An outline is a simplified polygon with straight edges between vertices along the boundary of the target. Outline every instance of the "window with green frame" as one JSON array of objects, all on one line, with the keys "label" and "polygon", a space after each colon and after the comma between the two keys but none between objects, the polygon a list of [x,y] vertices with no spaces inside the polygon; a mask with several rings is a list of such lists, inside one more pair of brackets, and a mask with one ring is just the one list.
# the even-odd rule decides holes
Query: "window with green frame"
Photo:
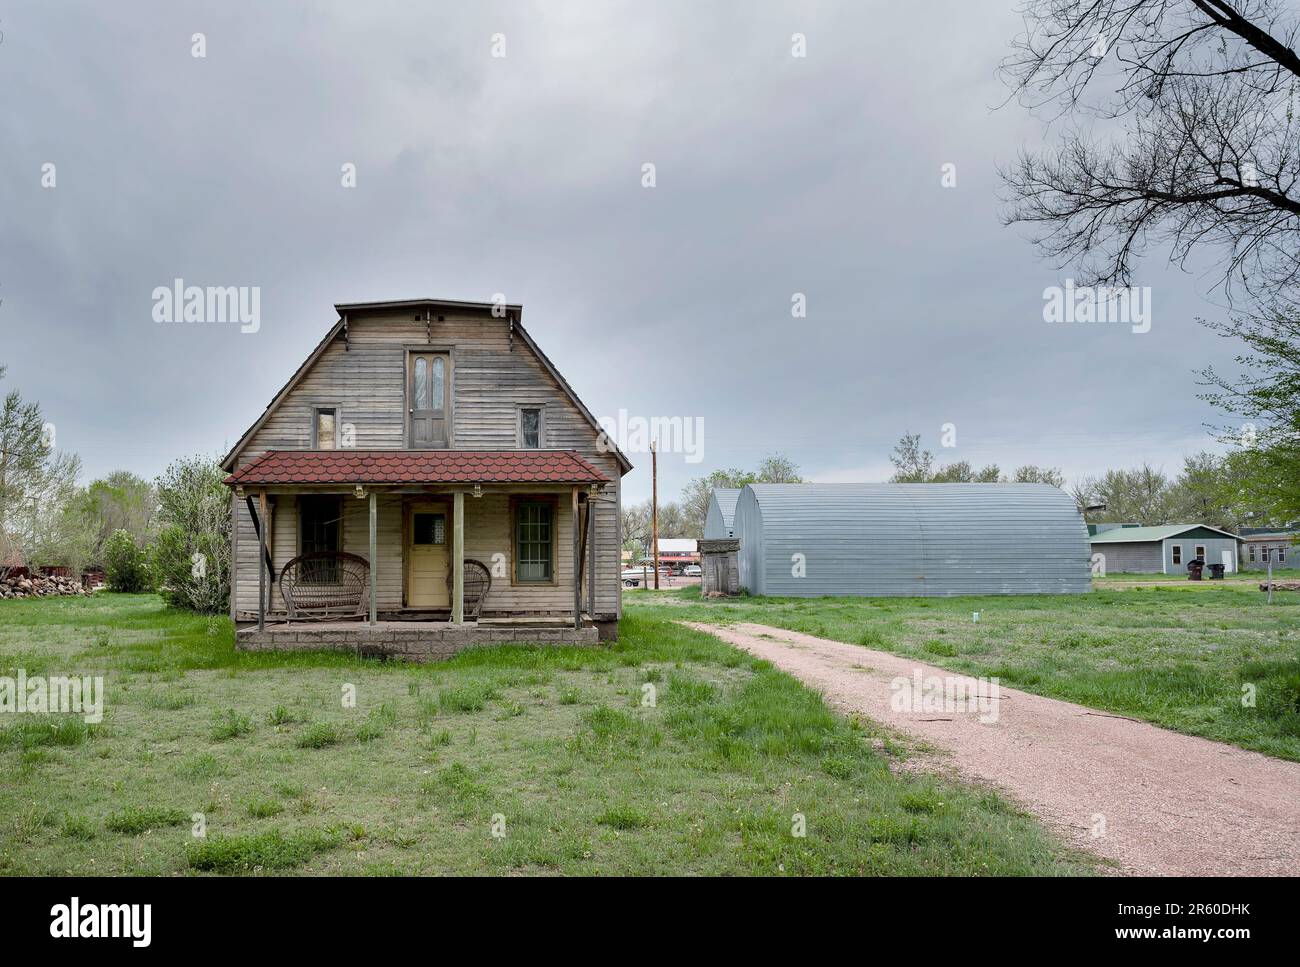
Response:
[{"label": "window with green frame", "polygon": [[521,501],[515,504],[515,580],[520,583],[539,582],[549,582],[553,581],[554,517],[554,503],[547,501]]}]

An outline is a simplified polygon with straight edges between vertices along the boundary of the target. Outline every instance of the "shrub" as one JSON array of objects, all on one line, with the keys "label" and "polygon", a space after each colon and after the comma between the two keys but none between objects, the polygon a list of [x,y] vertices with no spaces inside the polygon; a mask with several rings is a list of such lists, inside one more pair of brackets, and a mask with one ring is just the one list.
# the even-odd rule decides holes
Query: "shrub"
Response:
[{"label": "shrub", "polygon": [[137,545],[134,538],[128,531],[120,529],[111,534],[104,547],[105,568],[108,585],[111,590],[129,593],[136,593],[152,590],[153,582],[146,551]]},{"label": "shrub", "polygon": [[230,495],[223,483],[224,473],[214,460],[200,456],[172,462],[157,482],[161,529],[153,548],[152,562],[160,584],[159,592],[168,604],[206,614],[220,614],[228,607],[230,590]]}]

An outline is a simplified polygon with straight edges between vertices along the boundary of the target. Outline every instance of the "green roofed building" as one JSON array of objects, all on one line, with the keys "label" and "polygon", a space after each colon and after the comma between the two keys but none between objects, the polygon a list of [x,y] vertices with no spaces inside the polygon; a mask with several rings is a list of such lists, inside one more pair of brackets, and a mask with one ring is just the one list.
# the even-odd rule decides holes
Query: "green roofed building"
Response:
[{"label": "green roofed building", "polygon": [[1104,565],[1104,573],[1163,573],[1173,575],[1186,575],[1189,561],[1199,558],[1208,566],[1212,564],[1223,564],[1227,573],[1238,571],[1237,537],[1228,531],[1202,524],[1173,524],[1153,526],[1138,526],[1123,524],[1088,525],[1095,570],[1098,563]]}]

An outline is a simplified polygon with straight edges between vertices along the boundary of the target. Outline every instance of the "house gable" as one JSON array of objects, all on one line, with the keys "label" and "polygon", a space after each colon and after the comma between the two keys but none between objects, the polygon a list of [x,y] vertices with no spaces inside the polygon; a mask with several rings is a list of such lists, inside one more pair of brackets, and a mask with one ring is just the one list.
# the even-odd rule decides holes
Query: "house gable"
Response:
[{"label": "house gable", "polygon": [[602,441],[598,422],[520,324],[518,306],[508,307],[505,319],[492,315],[490,304],[419,302],[337,306],[341,318],[221,463],[226,470],[235,470],[271,449],[311,449],[315,407],[337,407],[337,420],[348,429],[348,445],[360,449],[401,449],[407,447],[406,357],[411,349],[446,351],[450,363],[451,407],[450,447],[456,449],[512,449],[519,445],[519,407],[539,407],[544,411],[542,448],[574,450],[596,461],[616,478],[631,469],[625,456]]}]

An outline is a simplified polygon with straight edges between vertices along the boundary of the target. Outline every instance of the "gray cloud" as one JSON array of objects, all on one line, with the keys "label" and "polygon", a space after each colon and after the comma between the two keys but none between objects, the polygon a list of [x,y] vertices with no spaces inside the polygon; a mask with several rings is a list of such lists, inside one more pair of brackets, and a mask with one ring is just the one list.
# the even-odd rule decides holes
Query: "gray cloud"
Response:
[{"label": "gray cloud", "polygon": [[[1137,336],[1120,327],[1045,325],[1041,289],[1066,278],[998,220],[996,165],[1052,135],[1006,97],[992,74],[1019,22],[1008,1],[930,9],[839,4],[688,3],[264,4],[248,7],[156,2],[115,9],[87,3],[16,4],[2,14],[0,146],[0,356],[12,384],[39,401],[93,476],[121,466],[151,475],[180,453],[221,450],[246,427],[333,321],[332,302],[428,295],[522,301],[530,329],[596,413],[701,416],[705,422],[704,463],[663,458],[661,492],[670,497],[691,475],[785,451],[818,479],[880,478],[898,435],[914,429],[937,451],[940,423],[957,423],[959,447],[942,458],[1059,464],[1071,475],[1148,458],[1175,470],[1181,454],[1209,443],[1192,373],[1233,350],[1194,324],[1196,314],[1222,314],[1204,301],[1205,279],[1149,262],[1139,282],[1153,286],[1153,330]],[[198,285],[261,285],[262,328],[159,326],[150,320],[151,291],[177,277]],[[648,495],[648,457],[636,455],[628,496]],[[790,318],[791,293],[807,294],[808,319]],[[340,188],[340,165],[357,164],[358,188]],[[807,34],[808,58],[790,57],[790,35]],[[57,164],[58,188],[39,187],[44,162]],[[957,164],[957,188],[940,187],[940,165]],[[207,58],[190,57],[191,34],[206,33]],[[507,58],[490,58],[491,34],[506,34]],[[642,163],[656,164],[658,187],[640,187]]]}]

